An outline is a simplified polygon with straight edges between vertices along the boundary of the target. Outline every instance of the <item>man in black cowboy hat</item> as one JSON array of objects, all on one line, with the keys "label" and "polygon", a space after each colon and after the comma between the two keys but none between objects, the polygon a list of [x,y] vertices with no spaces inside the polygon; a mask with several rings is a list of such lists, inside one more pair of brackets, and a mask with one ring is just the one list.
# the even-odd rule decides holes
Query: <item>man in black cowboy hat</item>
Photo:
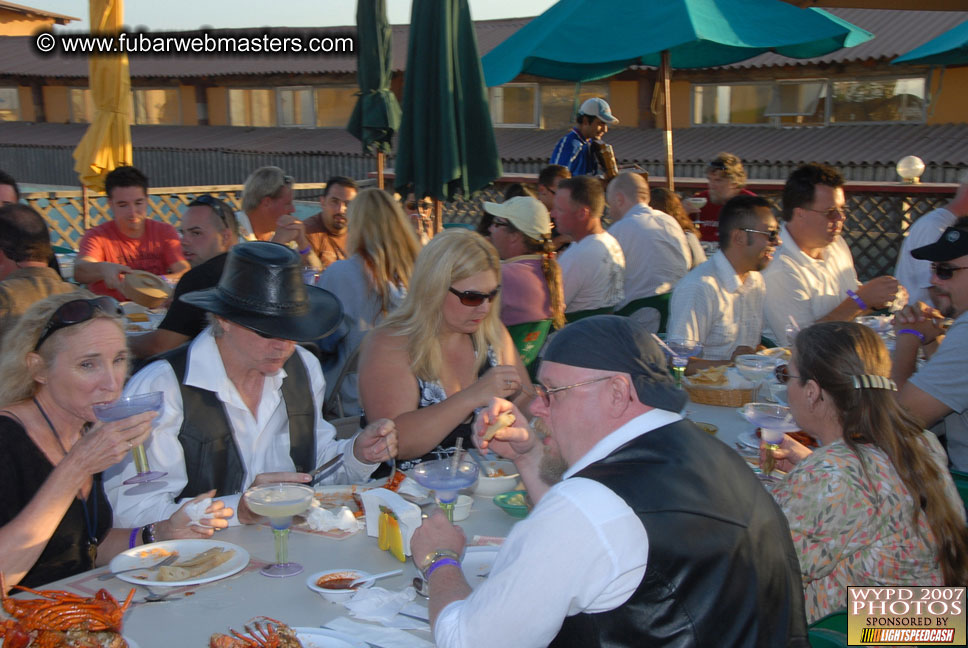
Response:
[{"label": "man in black cowboy hat", "polygon": [[211,324],[190,344],[174,350],[136,374],[127,385],[126,394],[165,392],[164,410],[156,420],[152,438],[146,447],[152,469],[167,472],[164,487],[145,494],[129,495],[122,482],[136,474],[130,459],[111,469],[106,484],[117,524],[137,527],[168,516],[164,512],[176,510],[182,500],[214,488],[227,505],[237,510],[238,522],[247,523],[257,520],[239,496],[249,486],[274,482],[309,482],[308,472],[337,456],[342,458],[327,480],[348,483],[365,480],[380,462],[396,455],[396,432],[390,420],[377,421],[352,438],[336,441],[334,428],[320,414],[326,385],[316,357],[295,344],[315,339],[335,329],[343,313],[338,300],[328,291],[303,285],[300,255],[281,244],[251,241],[233,247],[217,287],[185,294],[181,299],[210,313]]}]

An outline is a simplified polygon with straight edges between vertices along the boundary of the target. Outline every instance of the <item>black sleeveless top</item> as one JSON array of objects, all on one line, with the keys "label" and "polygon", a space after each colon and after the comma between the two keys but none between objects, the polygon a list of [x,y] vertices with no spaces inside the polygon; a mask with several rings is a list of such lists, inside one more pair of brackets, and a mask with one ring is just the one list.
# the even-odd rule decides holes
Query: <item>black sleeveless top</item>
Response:
[{"label": "black sleeveless top", "polygon": [[[53,471],[54,467],[45,455],[29,437],[21,423],[6,416],[0,416],[0,494],[0,526],[7,524],[25,508]],[[54,532],[37,561],[20,582],[24,586],[35,587],[92,569],[94,566],[87,552],[87,534],[84,511],[81,502],[75,497],[60,523]],[[112,510],[104,492],[101,474],[96,474],[86,505],[92,522],[97,510],[96,537],[102,541],[113,524]]]}]

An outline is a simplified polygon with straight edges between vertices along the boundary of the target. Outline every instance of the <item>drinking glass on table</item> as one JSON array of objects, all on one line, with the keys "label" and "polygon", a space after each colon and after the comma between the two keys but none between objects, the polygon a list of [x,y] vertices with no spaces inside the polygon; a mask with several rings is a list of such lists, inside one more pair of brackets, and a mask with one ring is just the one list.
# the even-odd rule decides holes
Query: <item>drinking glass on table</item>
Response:
[{"label": "drinking glass on table", "polygon": [[[149,411],[162,412],[164,392],[159,391],[138,395],[124,396],[111,403],[94,405],[93,410],[96,417],[101,421],[108,422],[117,421]],[[125,485],[140,484],[153,481],[165,476],[167,472],[151,471],[143,443],[132,448],[132,454],[137,474],[133,477],[123,482]]]},{"label": "drinking glass on table", "polygon": [[288,538],[293,516],[305,513],[309,508],[315,494],[314,489],[305,485],[289,483],[276,483],[251,488],[245,492],[243,496],[248,507],[255,514],[269,518],[273,530],[276,562],[260,570],[263,575],[271,577],[284,577],[300,574],[303,570],[303,565],[288,560]]},{"label": "drinking glass on table", "polygon": [[702,350],[703,346],[699,341],[677,337],[668,337],[665,341],[665,345],[669,353],[673,368],[673,372],[677,388],[682,388],[682,380],[689,358],[699,354]]}]

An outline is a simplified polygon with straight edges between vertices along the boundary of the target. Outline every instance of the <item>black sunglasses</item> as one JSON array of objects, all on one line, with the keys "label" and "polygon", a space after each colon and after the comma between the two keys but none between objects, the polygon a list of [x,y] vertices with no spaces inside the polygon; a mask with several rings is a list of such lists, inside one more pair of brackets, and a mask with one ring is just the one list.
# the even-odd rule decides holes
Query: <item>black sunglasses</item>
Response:
[{"label": "black sunglasses", "polygon": [[189,203],[188,207],[203,205],[212,209],[218,216],[226,228],[231,228],[229,219],[234,219],[235,217],[224,202],[210,195],[206,194],[198,196]]},{"label": "black sunglasses", "polygon": [[424,211],[428,210],[432,208],[433,204],[432,202],[428,200],[418,202],[416,201],[407,201],[406,204],[407,209],[415,210],[419,208],[419,210]]},{"label": "black sunglasses", "polygon": [[483,293],[475,291],[458,291],[451,287],[447,288],[450,292],[457,296],[461,304],[468,307],[476,307],[481,305],[485,300],[492,301],[499,294],[500,286],[499,286],[489,293]]},{"label": "black sunglasses", "polygon": [[955,272],[959,270],[968,269],[968,266],[953,266],[943,263],[931,263],[932,272],[941,280],[950,280],[953,276]]},{"label": "black sunglasses", "polygon": [[52,315],[45,326],[34,348],[35,351],[55,332],[61,329],[88,321],[94,317],[98,310],[108,315],[123,316],[123,310],[117,300],[108,296],[102,296],[92,299],[77,299],[61,305]]},{"label": "black sunglasses", "polygon": [[780,229],[767,230],[763,230],[748,228],[742,228],[742,231],[753,233],[758,233],[766,235],[768,238],[769,243],[774,244],[779,240]]},{"label": "black sunglasses", "polygon": [[777,380],[783,385],[787,385],[790,379],[793,378],[800,379],[800,376],[790,373],[789,364],[780,364],[774,368],[774,374]]}]

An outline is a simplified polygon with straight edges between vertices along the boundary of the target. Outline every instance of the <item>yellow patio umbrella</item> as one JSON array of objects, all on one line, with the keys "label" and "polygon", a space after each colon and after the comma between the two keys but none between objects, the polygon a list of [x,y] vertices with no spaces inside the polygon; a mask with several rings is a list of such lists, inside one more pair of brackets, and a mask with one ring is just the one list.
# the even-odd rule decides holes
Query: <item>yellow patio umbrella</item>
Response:
[{"label": "yellow patio umbrella", "polygon": [[[98,55],[90,56],[89,69],[89,83],[95,108],[94,118],[74,152],[75,169],[83,186],[103,192],[105,175],[117,166],[132,164],[133,160],[130,127],[132,119],[131,110],[129,65],[126,54]],[[120,32],[123,22],[123,0],[89,0],[91,32],[106,35],[114,35]]]}]

